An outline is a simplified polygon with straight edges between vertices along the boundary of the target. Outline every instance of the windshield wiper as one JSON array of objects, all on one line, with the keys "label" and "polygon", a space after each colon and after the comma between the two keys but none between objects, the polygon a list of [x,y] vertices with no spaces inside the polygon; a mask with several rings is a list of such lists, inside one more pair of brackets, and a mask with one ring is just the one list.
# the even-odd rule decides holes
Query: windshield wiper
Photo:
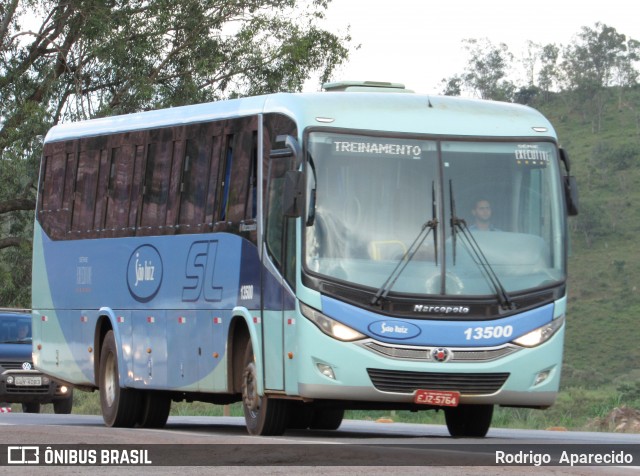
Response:
[{"label": "windshield wiper", "polygon": [[[438,222],[436,218],[435,191],[435,187],[432,182],[432,219],[423,224],[419,233],[412,243],[407,249],[389,276],[378,290],[370,302],[371,305],[377,305],[380,301],[386,297],[404,269],[413,258],[431,232],[437,228]],[[437,267],[437,235],[434,231],[434,250]]]},{"label": "windshield wiper", "polygon": [[472,260],[476,263],[486,280],[493,288],[496,296],[501,306],[505,310],[512,310],[516,308],[515,304],[512,300],[477,242],[470,231],[464,219],[458,217],[456,213],[452,183],[449,179],[450,203],[450,209],[451,217],[450,222],[452,234],[452,245],[453,263],[455,266],[456,260],[457,233],[464,239],[465,248],[472,256]]}]

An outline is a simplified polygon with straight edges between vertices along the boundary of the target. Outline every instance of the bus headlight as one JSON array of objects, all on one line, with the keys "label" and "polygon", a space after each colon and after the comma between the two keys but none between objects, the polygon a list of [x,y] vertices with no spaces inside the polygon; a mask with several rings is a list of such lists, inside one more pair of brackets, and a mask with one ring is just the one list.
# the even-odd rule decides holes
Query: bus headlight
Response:
[{"label": "bus headlight", "polygon": [[300,309],[303,315],[304,316],[311,321],[323,332],[333,338],[343,341],[353,341],[365,338],[366,336],[355,330],[326,316],[320,312],[300,302]]},{"label": "bus headlight", "polygon": [[566,317],[562,316],[514,340],[513,343],[526,347],[535,347],[545,342],[552,337],[563,324]]}]

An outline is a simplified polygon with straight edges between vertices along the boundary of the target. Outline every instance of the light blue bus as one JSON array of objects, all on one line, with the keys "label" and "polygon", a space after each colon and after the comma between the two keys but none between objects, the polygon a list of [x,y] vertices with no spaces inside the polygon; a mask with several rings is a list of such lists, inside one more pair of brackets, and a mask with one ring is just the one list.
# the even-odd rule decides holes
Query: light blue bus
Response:
[{"label": "light blue bus", "polygon": [[443,410],[452,436],[484,436],[490,427],[494,405],[539,408],[552,406],[559,388],[566,312],[567,215],[577,214],[575,184],[551,124],[535,110],[520,105],[415,94],[396,83],[327,83],[324,92],[268,95],[57,125],[45,137],[33,242],[33,338],[35,366],[53,377],[87,391],[99,389],[103,418],[109,427],[163,427],[173,401],[242,402],[250,435],[279,435],[289,428],[337,429],[347,409]]}]

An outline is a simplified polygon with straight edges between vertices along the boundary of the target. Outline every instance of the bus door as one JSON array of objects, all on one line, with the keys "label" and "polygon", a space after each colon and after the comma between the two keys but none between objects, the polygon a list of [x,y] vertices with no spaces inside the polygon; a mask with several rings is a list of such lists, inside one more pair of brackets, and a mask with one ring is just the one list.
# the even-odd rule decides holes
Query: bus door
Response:
[{"label": "bus door", "polygon": [[285,187],[286,175],[295,165],[295,157],[283,150],[274,150],[267,164],[267,181],[264,252],[263,257],[263,347],[265,382],[265,388],[272,390],[284,390],[285,365],[287,361],[285,345],[285,329],[288,325],[285,314],[296,308],[293,290],[295,283],[295,219],[286,217],[283,208],[283,192]]}]

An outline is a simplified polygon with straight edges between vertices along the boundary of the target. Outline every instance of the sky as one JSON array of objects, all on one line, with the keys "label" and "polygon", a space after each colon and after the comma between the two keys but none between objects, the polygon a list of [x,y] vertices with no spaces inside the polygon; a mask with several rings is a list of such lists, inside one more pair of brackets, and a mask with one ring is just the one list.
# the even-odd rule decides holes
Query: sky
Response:
[{"label": "sky", "polygon": [[[524,56],[528,40],[543,45],[547,44],[568,45],[585,25],[593,29],[597,21],[615,28],[617,32],[640,41],[640,23],[636,11],[635,0],[534,0],[526,2],[515,0],[332,0],[327,11],[325,28],[335,33],[351,32],[353,46],[360,44],[360,49],[351,48],[351,59],[334,74],[334,80],[364,80],[398,82],[419,93],[436,94],[442,92],[441,80],[464,71],[467,59],[462,40],[470,38],[480,39],[487,38],[495,45],[505,43],[517,61]],[[309,81],[304,91],[318,90],[317,82]],[[513,68],[518,72],[523,70],[518,63]]]}]

